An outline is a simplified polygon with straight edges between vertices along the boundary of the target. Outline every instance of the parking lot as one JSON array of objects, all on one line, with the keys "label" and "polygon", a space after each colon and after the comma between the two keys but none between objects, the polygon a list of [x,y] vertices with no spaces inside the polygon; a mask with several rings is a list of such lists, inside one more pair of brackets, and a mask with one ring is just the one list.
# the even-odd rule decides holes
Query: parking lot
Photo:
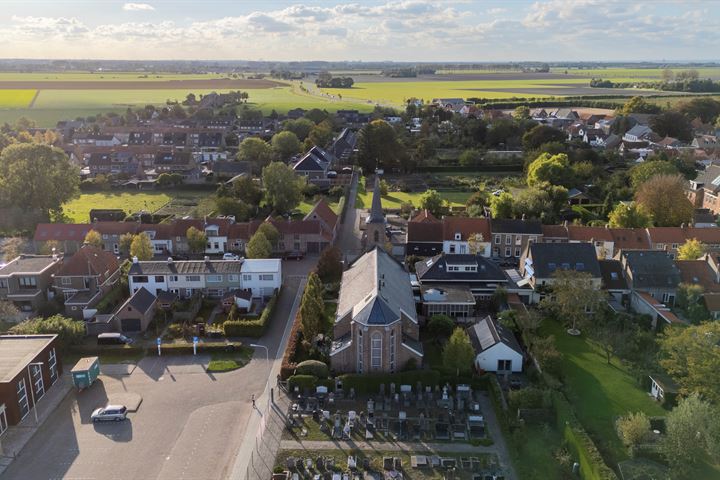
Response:
[{"label": "parking lot", "polygon": [[[252,410],[250,395],[262,393],[269,369],[263,358],[257,359],[238,371],[212,375],[203,371],[208,357],[149,357],[142,359],[130,375],[114,376],[102,375],[94,385],[81,393],[71,392],[4,473],[3,478],[20,480],[35,479],[207,479],[222,478],[244,434],[244,427]],[[108,403],[125,401],[138,395],[143,399],[136,413],[129,413],[127,421],[92,424],[90,417],[93,410]]]}]

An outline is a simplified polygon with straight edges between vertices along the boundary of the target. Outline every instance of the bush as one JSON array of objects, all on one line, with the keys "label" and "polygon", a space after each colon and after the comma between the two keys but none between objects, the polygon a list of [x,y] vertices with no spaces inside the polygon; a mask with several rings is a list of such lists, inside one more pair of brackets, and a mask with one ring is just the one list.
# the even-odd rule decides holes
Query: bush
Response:
[{"label": "bush", "polygon": [[444,384],[444,380],[438,371],[434,370],[417,370],[413,371],[406,371],[393,374],[374,374],[370,375],[362,374],[348,374],[341,376],[343,384],[343,388],[346,392],[353,388],[356,394],[378,394],[381,383],[385,385],[386,393],[389,392],[390,383],[394,383],[399,391],[399,385],[405,384],[411,385],[414,389],[418,381],[424,386],[433,386]]},{"label": "bush", "polygon": [[633,447],[643,442],[648,436],[650,432],[650,419],[642,412],[638,412],[636,413],[630,413],[619,418],[616,423],[617,428],[620,438],[627,447]]},{"label": "bush", "polygon": [[65,350],[71,345],[80,343],[85,333],[85,326],[82,321],[78,321],[59,315],[55,315],[45,319],[37,318],[24,321],[14,326],[10,329],[10,333],[21,335],[50,334],[57,334],[60,349]]},{"label": "bush", "polygon": [[509,402],[514,409],[535,409],[544,407],[544,392],[537,388],[531,387],[528,387],[516,390],[511,390],[509,393]]},{"label": "bush", "polygon": [[166,332],[166,336],[171,339],[183,338],[184,334],[184,329],[182,324],[177,323],[173,323],[167,327]]},{"label": "bush", "polygon": [[329,375],[329,367],[324,363],[320,361],[314,360],[306,360],[299,363],[296,368],[296,375],[311,375],[321,379],[326,379]]},{"label": "bush", "polygon": [[309,389],[314,389],[317,384],[318,379],[311,375],[292,375],[288,380],[288,387],[292,393],[297,386],[300,390]]},{"label": "bush", "polygon": [[263,335],[273,313],[276,305],[278,296],[280,292],[278,290],[269,301],[259,318],[240,317],[234,305],[228,315],[228,319],[223,324],[223,331],[226,337],[247,337],[258,338]]}]

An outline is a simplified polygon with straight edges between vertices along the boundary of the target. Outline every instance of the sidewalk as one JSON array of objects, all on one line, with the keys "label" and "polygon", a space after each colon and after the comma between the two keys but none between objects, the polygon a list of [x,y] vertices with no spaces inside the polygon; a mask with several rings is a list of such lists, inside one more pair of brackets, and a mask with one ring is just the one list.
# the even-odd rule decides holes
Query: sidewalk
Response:
[{"label": "sidewalk", "polygon": [[38,423],[35,422],[35,415],[32,410],[18,425],[12,426],[0,437],[0,476],[14,459],[20,454],[22,449],[26,445],[47,419],[65,399],[73,388],[71,375],[62,375],[52,387],[48,389],[46,393],[38,402],[36,407],[38,416]]}]

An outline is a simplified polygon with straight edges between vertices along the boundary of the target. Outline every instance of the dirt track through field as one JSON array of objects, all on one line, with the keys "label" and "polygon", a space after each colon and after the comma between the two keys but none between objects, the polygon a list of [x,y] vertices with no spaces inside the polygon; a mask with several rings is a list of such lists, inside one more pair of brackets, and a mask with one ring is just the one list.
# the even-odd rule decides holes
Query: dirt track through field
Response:
[{"label": "dirt track through field", "polygon": [[141,79],[129,81],[101,80],[81,81],[0,81],[0,90],[9,89],[65,90],[165,90],[176,89],[180,90],[239,89],[260,89],[277,87],[285,85],[275,81],[260,79],[198,79],[176,80],[153,80],[144,81]]}]

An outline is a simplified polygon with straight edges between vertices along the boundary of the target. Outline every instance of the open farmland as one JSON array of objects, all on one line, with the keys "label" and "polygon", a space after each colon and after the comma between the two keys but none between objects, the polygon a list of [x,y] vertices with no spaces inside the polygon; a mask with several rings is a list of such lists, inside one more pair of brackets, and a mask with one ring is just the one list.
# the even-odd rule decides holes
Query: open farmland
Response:
[{"label": "open farmland", "polygon": [[[598,78],[609,79],[615,81],[626,81],[622,79],[645,81],[660,80],[664,69],[656,68],[599,68],[593,69],[571,68],[566,69],[557,67],[559,68],[552,68],[552,73],[556,74],[560,73],[587,78]],[[670,69],[675,74],[684,71],[691,70],[695,70],[699,73],[699,78],[710,78],[716,80],[720,79],[720,67],[674,67]]]},{"label": "open farmland", "polygon": [[28,107],[37,93],[36,90],[28,89],[10,89],[6,90],[0,89],[0,109],[24,108]]}]

